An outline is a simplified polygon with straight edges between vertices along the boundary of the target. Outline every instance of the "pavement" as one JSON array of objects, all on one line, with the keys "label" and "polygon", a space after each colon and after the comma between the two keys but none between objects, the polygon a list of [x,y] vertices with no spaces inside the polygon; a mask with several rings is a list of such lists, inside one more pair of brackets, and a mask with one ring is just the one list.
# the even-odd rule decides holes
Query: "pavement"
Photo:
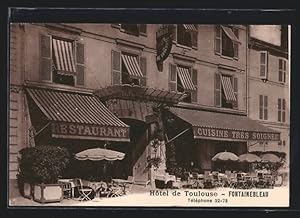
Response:
[{"label": "pavement", "polygon": [[289,186],[274,187],[273,189],[237,189],[225,188],[203,189],[152,189],[149,187],[137,186],[135,185],[130,193],[120,197],[106,198],[96,198],[90,201],[80,201],[72,199],[64,199],[63,201],[55,203],[48,203],[42,204],[29,199],[24,198],[20,196],[13,198],[9,200],[9,206],[14,207],[24,207],[28,206],[33,207],[146,207],[215,207],[245,207],[249,206],[262,207],[289,207]]}]

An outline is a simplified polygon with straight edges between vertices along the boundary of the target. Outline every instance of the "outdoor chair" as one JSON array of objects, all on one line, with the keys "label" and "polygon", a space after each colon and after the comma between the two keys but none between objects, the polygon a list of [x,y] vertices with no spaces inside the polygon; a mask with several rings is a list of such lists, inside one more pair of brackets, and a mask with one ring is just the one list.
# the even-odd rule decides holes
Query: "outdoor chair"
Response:
[{"label": "outdoor chair", "polygon": [[78,188],[79,196],[78,200],[83,201],[92,200],[90,196],[92,194],[93,190],[91,187],[85,186],[83,184],[82,180],[79,178],[77,178],[73,181],[76,183]]},{"label": "outdoor chair", "polygon": [[58,183],[62,185],[63,193],[64,198],[71,198],[72,196],[72,187],[71,183],[67,182],[60,182]]},{"label": "outdoor chair", "polygon": [[248,189],[248,184],[246,180],[244,179],[244,175],[242,173],[238,173],[237,176],[237,188],[246,189]]}]

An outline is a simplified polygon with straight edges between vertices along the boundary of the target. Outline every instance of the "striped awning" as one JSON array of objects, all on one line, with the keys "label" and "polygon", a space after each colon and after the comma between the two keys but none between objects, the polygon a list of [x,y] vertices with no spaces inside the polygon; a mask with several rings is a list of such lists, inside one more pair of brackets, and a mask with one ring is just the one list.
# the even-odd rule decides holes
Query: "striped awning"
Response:
[{"label": "striped awning", "polygon": [[221,26],[221,27],[227,36],[234,42],[241,44],[241,43],[234,33],[233,32],[231,28],[225,26]]},{"label": "striped awning", "polygon": [[231,78],[230,77],[221,75],[221,81],[223,90],[225,95],[226,101],[231,102],[235,102],[236,100],[235,94],[234,93],[233,86],[231,80]]},{"label": "striped awning", "polygon": [[197,31],[197,30],[194,24],[183,24],[184,28],[189,31]]},{"label": "striped awning", "polygon": [[130,76],[137,77],[143,77],[143,76],[142,72],[138,63],[137,57],[136,57],[129,55],[121,54],[122,60]]},{"label": "striped awning", "polygon": [[73,47],[71,42],[56,39],[52,39],[52,43],[54,54],[54,64],[56,68],[56,70],[60,73],[67,73],[67,74],[76,72],[74,56],[73,51]]},{"label": "striped awning", "polygon": [[189,70],[189,69],[181,67],[177,67],[177,72],[180,80],[182,84],[184,89],[187,90],[196,90],[196,88],[193,83],[191,77]]},{"label": "striped awning", "polygon": [[52,137],[64,138],[92,139],[118,141],[129,141],[129,126],[127,125],[116,116],[95,96],[91,94],[82,93],[41,88],[33,88],[25,88],[29,96],[42,112],[51,124],[52,128]]}]

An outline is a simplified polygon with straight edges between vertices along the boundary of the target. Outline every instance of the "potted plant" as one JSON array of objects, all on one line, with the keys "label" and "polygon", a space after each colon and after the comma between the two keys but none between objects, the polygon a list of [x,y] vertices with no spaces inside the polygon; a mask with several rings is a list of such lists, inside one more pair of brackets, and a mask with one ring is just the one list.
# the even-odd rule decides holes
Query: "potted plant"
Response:
[{"label": "potted plant", "polygon": [[58,179],[69,162],[69,155],[68,151],[64,148],[57,146],[37,146],[39,147],[26,148],[20,152],[21,156],[19,160],[20,162],[20,171],[18,177],[21,183],[23,179],[24,185],[29,182],[31,189],[31,193],[34,200],[41,203],[52,202],[57,202],[63,200],[63,190],[61,184],[56,183]]}]

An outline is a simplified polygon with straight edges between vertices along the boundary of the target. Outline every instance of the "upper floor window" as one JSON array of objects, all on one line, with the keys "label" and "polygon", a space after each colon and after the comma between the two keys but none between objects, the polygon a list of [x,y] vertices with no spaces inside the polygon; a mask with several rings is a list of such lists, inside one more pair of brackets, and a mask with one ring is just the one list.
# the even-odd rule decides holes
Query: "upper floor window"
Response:
[{"label": "upper floor window", "polygon": [[268,96],[259,95],[259,119],[264,120],[268,120]]},{"label": "upper floor window", "polygon": [[76,42],[69,40],[47,35],[41,35],[40,52],[40,61],[41,59],[40,67],[41,79],[45,81],[50,81],[54,83],[62,84],[66,85],[75,86],[75,84],[80,85],[84,85],[84,47],[82,43]]},{"label": "upper floor window", "polygon": [[268,77],[268,52],[266,51],[261,51],[260,54],[259,61],[260,59],[259,66],[259,77],[262,79],[267,79]]},{"label": "upper floor window", "polygon": [[224,56],[231,57],[237,59],[238,59],[239,45],[240,44],[241,44],[239,40],[239,32],[238,28],[229,26],[228,26],[219,25],[215,26],[215,53]]},{"label": "upper floor window", "polygon": [[285,99],[278,98],[278,121],[281,122],[285,122],[286,120],[286,103]]},{"label": "upper floor window", "polygon": [[197,47],[197,38],[198,36],[197,25],[191,24],[182,24],[178,25],[177,26],[177,34],[176,32],[177,38],[177,43],[188,47]]},{"label": "upper floor window", "polygon": [[137,85],[146,86],[146,58],[142,57],[140,57],[137,55],[126,53],[116,51],[112,51],[112,84],[132,84]]},{"label": "upper floor window", "polygon": [[284,59],[279,59],[279,74],[278,81],[284,83],[286,83],[287,66],[287,61]]},{"label": "upper floor window", "polygon": [[190,103],[193,102],[197,102],[197,70],[192,68],[178,65],[172,65],[171,63],[170,67],[169,78],[169,87],[170,91],[174,91],[183,92],[188,96],[182,101]]},{"label": "upper floor window", "polygon": [[237,109],[238,107],[238,81],[237,77],[229,76],[231,75],[221,74],[217,73],[215,76],[215,105],[218,107],[222,107],[226,108]]},{"label": "upper floor window", "polygon": [[146,36],[147,34],[147,25],[145,24],[113,24],[112,26],[116,28],[118,28],[122,31],[123,31],[128,34],[137,36],[142,35]]}]

